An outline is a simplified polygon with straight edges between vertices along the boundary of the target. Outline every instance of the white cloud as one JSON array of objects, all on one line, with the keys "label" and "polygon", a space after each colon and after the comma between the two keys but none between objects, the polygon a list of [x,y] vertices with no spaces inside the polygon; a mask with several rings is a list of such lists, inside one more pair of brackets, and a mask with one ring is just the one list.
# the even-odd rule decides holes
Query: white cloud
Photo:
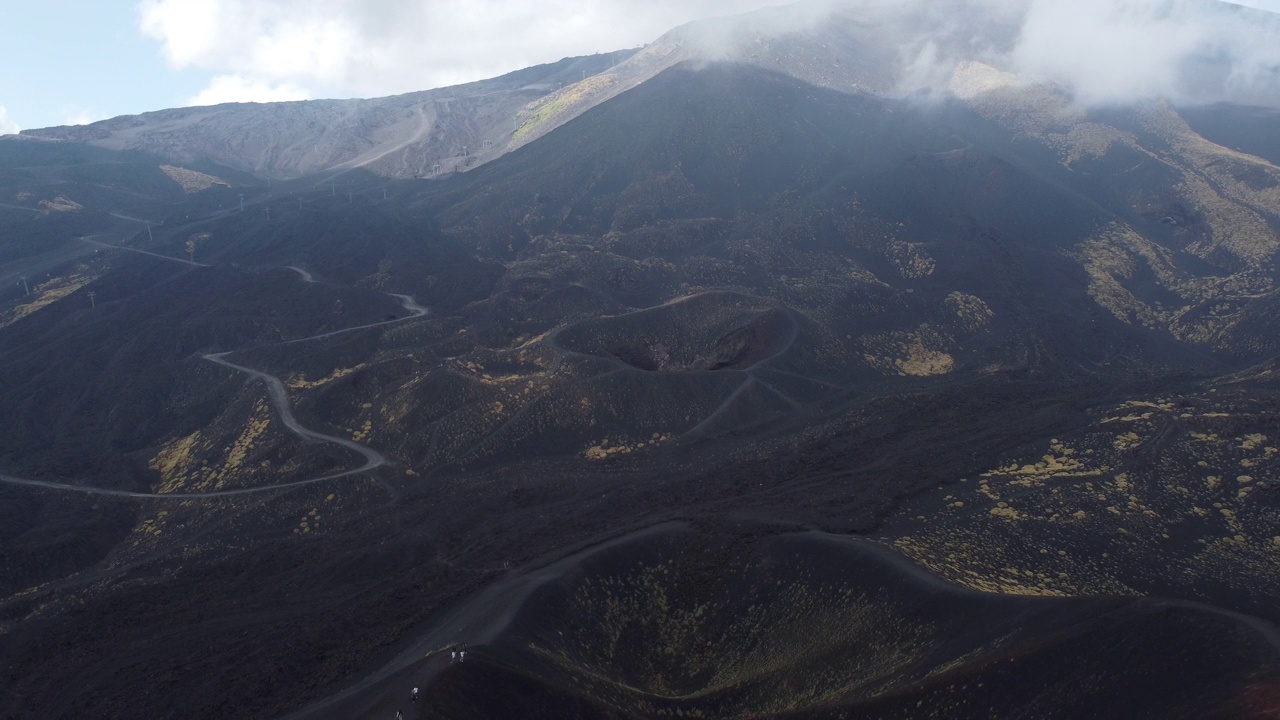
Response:
[{"label": "white cloud", "polygon": [[[192,102],[263,101],[329,96],[382,96],[466,82],[565,57],[626,48],[649,42],[680,23],[712,15],[741,13],[787,0],[462,0],[144,0],[137,5],[140,30],[161,43],[163,54],[172,67],[201,69],[217,76]],[[977,58],[1025,74],[1047,77],[1072,88],[1082,102],[1103,103],[1160,95],[1186,100],[1238,99],[1280,105],[1280,16],[1268,16],[1223,3],[1200,0],[807,0],[782,12],[761,17],[771,23],[816,16],[837,7],[885,20],[905,58],[904,90],[939,88],[957,60]],[[1280,10],[1280,0],[1245,0],[1250,4]]]},{"label": "white cloud", "polygon": [[0,135],[9,134],[15,134],[19,132],[20,128],[17,123],[11,120],[8,116],[6,108],[0,104]]},{"label": "white cloud", "polygon": [[261,80],[247,79],[238,75],[221,75],[215,77],[203,91],[188,100],[187,105],[214,105],[235,102],[277,102],[310,99],[309,93],[302,88],[287,83],[275,84]]},{"label": "white cloud", "polygon": [[198,59],[214,51],[223,30],[222,23],[221,3],[217,0],[189,0],[180,3],[168,2],[161,0],[147,0],[138,5],[140,28],[145,36],[161,40],[164,44],[163,51],[170,64],[176,68],[183,68],[196,63]]},{"label": "white cloud", "polygon": [[[1033,0],[1022,28],[1022,34],[1011,56],[1012,67],[1020,72],[1048,77],[1072,88],[1080,101],[1091,104],[1106,104],[1157,96],[1187,101],[1229,99],[1264,101],[1269,93],[1280,92],[1280,17],[1244,12],[1228,5],[1187,0],[1074,0],[1068,4],[1057,0]],[[1280,95],[1275,95],[1270,104],[1280,103]]]},{"label": "white cloud", "polygon": [[98,111],[77,105],[68,105],[62,107],[62,124],[67,125],[84,125],[104,119],[106,115]]},{"label": "white cloud", "polygon": [[[1206,0],[900,0],[893,17],[876,28],[903,52],[899,89],[903,93],[943,94],[958,63],[974,59],[1020,75],[1025,80],[1049,80],[1067,88],[1079,103],[1092,106],[1120,104],[1159,96],[1183,103],[1230,101],[1280,106],[1280,16]],[[869,0],[834,0],[862,14]],[[1279,6],[1280,0],[1265,0]]]},{"label": "white cloud", "polygon": [[477,80],[564,57],[617,50],[649,42],[676,25],[705,16],[741,12],[787,0],[545,0],[535,3],[524,0],[145,0],[137,5],[140,30],[161,43],[164,57],[174,69],[197,68],[240,78],[244,87],[272,86],[301,90],[310,95],[376,96],[414,91]]}]

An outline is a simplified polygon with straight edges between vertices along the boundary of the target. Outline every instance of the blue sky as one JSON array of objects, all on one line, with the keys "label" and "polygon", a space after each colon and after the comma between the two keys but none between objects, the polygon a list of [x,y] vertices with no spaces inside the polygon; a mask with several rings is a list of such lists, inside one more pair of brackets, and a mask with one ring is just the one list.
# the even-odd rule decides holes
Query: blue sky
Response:
[{"label": "blue sky", "polygon": [[141,36],[133,2],[122,0],[81,1],[53,0],[46,2],[7,2],[0,17],[0,106],[6,108],[9,120],[23,127],[36,127],[101,118],[182,103],[197,92],[208,79],[198,72],[174,72],[161,58],[159,43]]},{"label": "blue sky", "polygon": [[[328,97],[374,97],[461,83],[568,56],[632,47],[651,41],[670,28],[696,18],[740,12],[789,0],[53,0],[12,2],[0,7],[0,133],[63,124],[74,124],[169,107],[233,101],[263,101]],[[1036,71],[1072,76],[1078,58],[1093,54],[1068,42],[1050,58],[1037,58]],[[961,2],[996,4],[1025,3],[1036,14],[1057,23],[1048,10],[1070,4],[1065,0],[928,0],[940,12]],[[1255,65],[1278,66],[1270,38],[1253,38]],[[1087,0],[1103,14],[1116,4],[1150,10],[1159,0]],[[1219,47],[1232,47],[1242,30],[1229,27],[1210,39]],[[1133,37],[1148,30],[1146,21],[1120,28],[1112,37]],[[1194,20],[1177,29],[1197,41],[1207,36]],[[1098,86],[1117,68],[1132,64],[1109,62],[1096,71]],[[1280,14],[1280,0],[1247,0],[1248,4]],[[888,2],[892,0],[808,0],[812,2]],[[1135,82],[1148,79],[1133,73]]]}]

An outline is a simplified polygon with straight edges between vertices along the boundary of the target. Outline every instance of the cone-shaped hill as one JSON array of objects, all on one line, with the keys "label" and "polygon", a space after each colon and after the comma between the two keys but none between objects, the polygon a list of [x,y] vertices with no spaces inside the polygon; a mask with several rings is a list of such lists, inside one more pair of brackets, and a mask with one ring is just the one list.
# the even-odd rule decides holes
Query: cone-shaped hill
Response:
[{"label": "cone-shaped hill", "polygon": [[863,541],[818,534],[790,534],[764,539],[667,528],[616,543],[538,574],[531,590],[512,589],[486,612],[499,620],[490,625],[459,627],[458,640],[479,636],[462,663],[436,657],[417,672],[430,677],[423,688],[426,714],[455,718],[525,717],[548,718],[778,717],[782,718],[1127,717],[1140,718],[1240,716],[1275,680],[1276,634],[1205,607],[1140,599],[1060,599],[1003,597],[963,590],[939,581],[885,549]]}]

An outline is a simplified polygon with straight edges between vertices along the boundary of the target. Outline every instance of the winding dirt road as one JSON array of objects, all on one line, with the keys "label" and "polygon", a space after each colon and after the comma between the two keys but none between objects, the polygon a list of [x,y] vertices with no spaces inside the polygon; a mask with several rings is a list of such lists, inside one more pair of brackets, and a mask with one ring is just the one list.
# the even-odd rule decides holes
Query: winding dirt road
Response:
[{"label": "winding dirt road", "polygon": [[92,240],[87,237],[77,238],[82,242],[103,248],[114,250],[120,250],[132,252],[171,261],[185,264],[197,267],[209,267],[209,265],[177,257],[169,256],[134,248],[104,243]]},{"label": "winding dirt road", "polygon": [[286,268],[299,274],[304,282],[314,284],[318,282],[311,273],[297,266],[289,265],[291,266],[286,266]]},{"label": "winding dirt road", "polygon": [[[687,533],[692,527],[686,522],[672,521],[632,531],[582,548],[541,567],[497,579],[423,629],[412,642],[387,663],[343,689],[280,718],[284,720],[325,720],[354,717],[390,717],[395,708],[402,705],[410,687],[427,686],[450,663],[444,656],[450,648],[463,643],[483,650],[484,645],[497,640],[535,590],[582,567],[583,561],[613,547],[652,536]],[[904,584],[952,595],[997,598],[1006,597],[956,585],[936,575],[896,549],[873,539],[810,531],[788,536],[804,542],[833,544],[858,557],[896,573]],[[1266,620],[1199,603],[1157,598],[1141,598],[1165,606],[1218,616],[1243,625],[1280,653],[1280,630]],[[1050,604],[1064,602],[1065,598],[1020,598],[1023,602]]]},{"label": "winding dirt road", "polygon": [[[319,432],[303,426],[295,417],[284,381],[274,375],[229,361],[225,358],[236,350],[202,355],[203,359],[245,374],[266,384],[271,405],[284,426],[305,441],[331,443],[352,451],[363,457],[365,462],[359,467],[336,473],[285,483],[259,487],[197,493],[148,493],[109,489],[22,478],[0,474],[0,483],[93,495],[152,500],[186,500],[248,495],[295,488],[364,473],[388,464],[387,458],[377,450],[352,440]],[[404,317],[361,325],[270,345],[279,346],[311,341],[366,329],[396,324],[424,316],[430,311],[407,295],[386,293],[400,301],[402,306],[409,314]],[[297,271],[305,282],[317,282],[306,271],[290,266],[291,270]],[[199,264],[164,256],[156,256],[191,264]]]},{"label": "winding dirt road", "polygon": [[404,673],[411,673],[398,697],[407,696],[408,686],[426,685],[433,676],[446,666],[432,660],[443,659],[442,652],[457,644],[483,644],[492,642],[506,629],[529,596],[539,588],[565,575],[591,556],[621,544],[664,533],[687,532],[690,526],[684,522],[672,521],[634,531],[588,546],[539,568],[498,579],[463,603],[445,614],[406,648],[380,668],[345,689],[285,716],[280,720],[295,720],[366,716],[373,707],[381,709],[377,689],[380,684]]},{"label": "winding dirt road", "polygon": [[[263,347],[284,346],[317,340],[366,329],[395,324],[426,315],[430,310],[416,303],[411,296],[391,293],[385,293],[401,301],[402,307],[410,313],[408,316],[351,327],[297,339],[270,344]],[[205,355],[204,358],[218,362],[217,358],[230,353],[223,353],[218,355]],[[232,366],[250,372],[255,372],[238,366]],[[317,282],[316,281],[303,279],[307,282]],[[223,361],[224,366],[230,364]]]}]

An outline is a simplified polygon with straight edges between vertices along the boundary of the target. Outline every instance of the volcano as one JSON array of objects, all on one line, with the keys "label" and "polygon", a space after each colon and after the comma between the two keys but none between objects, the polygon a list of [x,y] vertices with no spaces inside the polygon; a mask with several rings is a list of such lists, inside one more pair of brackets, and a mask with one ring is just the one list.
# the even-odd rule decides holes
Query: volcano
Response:
[{"label": "volcano", "polygon": [[[1277,250],[1280,246],[1280,113],[1270,107],[1157,100],[1090,107],[1057,83],[1022,76],[939,40],[947,72],[938,92],[904,91],[909,69],[885,27],[939,37],[940,28],[848,10],[765,34],[755,16],[682,27],[641,50],[567,60],[476,84],[390,99],[173,110],[0,138],[0,510],[0,666],[9,717],[390,717],[420,685],[422,717],[1270,717],[1280,690],[1280,516]],[[995,45],[1013,43],[1017,27],[983,25]],[[733,51],[710,54],[706,37],[722,38]],[[382,118],[346,126],[334,116]]]}]

